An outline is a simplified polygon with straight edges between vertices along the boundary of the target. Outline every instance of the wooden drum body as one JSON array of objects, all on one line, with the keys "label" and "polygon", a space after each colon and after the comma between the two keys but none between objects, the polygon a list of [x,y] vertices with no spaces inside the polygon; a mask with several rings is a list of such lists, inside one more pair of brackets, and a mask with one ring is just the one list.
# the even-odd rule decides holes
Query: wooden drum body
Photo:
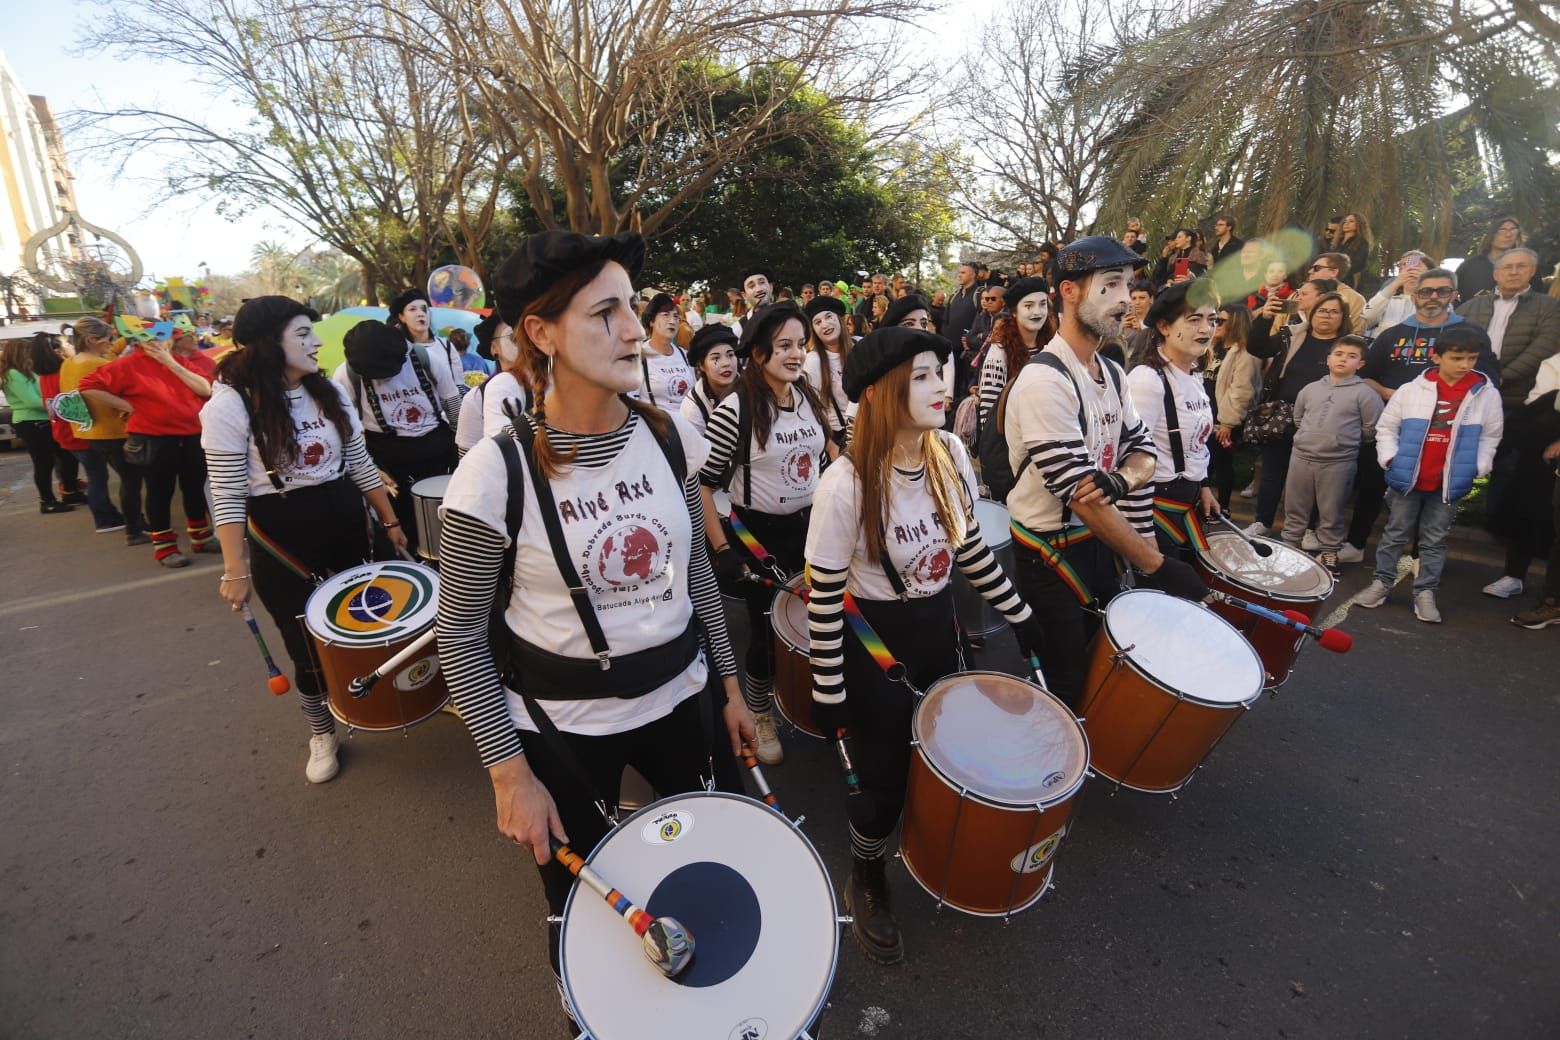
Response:
[{"label": "wooden drum body", "polygon": [[1061,702],[1042,688],[1006,673],[978,671],[952,674],[930,687],[911,720],[916,752],[911,758],[901,843],[902,859],[913,878],[942,904],[979,916],[1007,916],[1034,905],[1050,885],[1056,852],[1068,830],[1074,799],[1087,774],[1090,746],[1076,718]]},{"label": "wooden drum body", "polygon": [[[1272,548],[1272,555],[1260,558],[1243,539],[1231,531],[1208,534],[1208,549],[1199,551],[1192,563],[1209,587],[1278,611],[1297,610],[1313,621],[1333,590],[1336,581],[1326,568],[1306,554],[1278,540],[1262,538],[1254,539]],[[1213,604],[1210,608],[1230,623],[1247,638],[1263,662],[1268,687],[1280,686],[1289,676],[1306,637],[1301,633],[1227,604]]]},{"label": "wooden drum body", "polygon": [[1107,605],[1104,621],[1091,649],[1080,709],[1090,744],[1092,769],[1120,785],[1148,793],[1173,793],[1181,788],[1238,718],[1261,695],[1265,676],[1255,649],[1228,622],[1204,606],[1151,590],[1132,590],[1120,594]]},{"label": "wooden drum body", "polygon": [[[815,738],[823,738],[822,730],[813,719],[812,678],[810,659],[810,632],[806,601],[794,592],[776,591],[770,613],[775,664],[774,691],[775,704],[781,715],[799,731]],[[799,592],[805,587],[803,575],[799,574],[787,581],[787,588]]]}]

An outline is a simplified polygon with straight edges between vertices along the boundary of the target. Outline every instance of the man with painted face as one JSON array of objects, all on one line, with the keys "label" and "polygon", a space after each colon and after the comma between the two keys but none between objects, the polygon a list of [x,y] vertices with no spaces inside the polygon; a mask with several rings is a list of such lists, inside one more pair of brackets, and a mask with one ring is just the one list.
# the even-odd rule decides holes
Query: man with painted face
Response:
[{"label": "man with painted face", "polygon": [[1087,648],[1098,622],[1094,612],[1119,591],[1115,558],[1120,555],[1140,573],[1139,584],[1195,600],[1208,591],[1187,564],[1162,554],[1153,540],[1152,502],[1155,456],[1150,432],[1137,416],[1120,367],[1096,353],[1103,342],[1119,334],[1121,320],[1130,307],[1129,285],[1133,271],[1146,261],[1109,236],[1089,236],[1061,249],[1054,264],[1060,299],[1059,333],[1024,367],[1010,390],[1002,420],[1015,484],[1007,498],[1014,538],[1014,579],[1022,595],[1039,616],[1044,635],[1039,657],[1051,691],[1075,707],[1080,697]]},{"label": "man with painted face", "polygon": [[[773,301],[773,271],[766,263],[752,263],[739,272],[739,285],[749,316],[760,307]],[[732,324],[732,330],[740,338],[743,324],[739,321]]]}]

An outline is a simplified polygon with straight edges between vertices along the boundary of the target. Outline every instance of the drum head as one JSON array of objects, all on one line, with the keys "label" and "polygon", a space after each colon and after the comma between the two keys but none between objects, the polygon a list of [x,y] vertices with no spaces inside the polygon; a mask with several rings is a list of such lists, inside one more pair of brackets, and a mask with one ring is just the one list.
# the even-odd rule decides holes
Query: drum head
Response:
[{"label": "drum head", "polygon": [[1032,683],[1004,673],[979,671],[956,673],[934,683],[917,707],[912,724],[914,736],[931,764],[951,783],[993,802],[1025,806],[1046,804],[1069,796],[1082,781],[1088,762],[1087,741],[1075,717],[1058,699]]},{"label": "drum head", "polygon": [[[788,592],[776,591],[771,607],[771,621],[774,632],[788,647],[805,655],[810,651],[810,635],[807,604],[801,597]],[[786,584],[788,589],[799,590],[803,587],[803,576],[799,574],[790,579]]]},{"label": "drum head", "polygon": [[678,980],[668,980],[651,965],[627,923],[596,892],[576,882],[565,907],[560,946],[563,986],[581,1028],[596,1040],[639,1040],[653,1036],[710,1038],[720,1040],[747,1036],[791,1040],[808,1027],[823,1006],[834,977],[839,935],[832,884],[812,844],[783,816],[748,798],[729,794],[701,793],[664,799],[631,815],[599,845],[587,861],[612,885],[653,916],[673,916],[687,928],[696,944],[692,964]]},{"label": "drum head", "polygon": [[444,497],[451,478],[451,474],[444,474],[424,478],[415,482],[411,488],[412,495],[417,498],[435,499],[441,501]]},{"label": "drum head", "polygon": [[1220,706],[1248,703],[1260,694],[1264,681],[1264,669],[1253,647],[1234,627],[1205,606],[1153,590],[1124,591],[1109,602],[1103,623],[1113,645],[1124,651],[1128,660],[1146,675],[1169,690],[1201,702]]},{"label": "drum head", "polygon": [[994,550],[1011,543],[1010,513],[1002,504],[986,499],[980,499],[975,502],[974,512],[980,527],[985,544]]},{"label": "drum head", "polygon": [[368,564],[335,574],[312,593],[306,605],[305,618],[309,630],[325,643],[353,645],[381,645],[422,631],[434,622],[437,609],[437,576],[431,569],[411,563],[394,561]]},{"label": "drum head", "polygon": [[1326,599],[1331,593],[1334,581],[1327,569],[1308,555],[1280,541],[1266,538],[1254,539],[1272,548],[1272,554],[1266,558],[1258,556],[1246,542],[1233,532],[1220,532],[1207,535],[1209,547],[1198,553],[1209,567],[1232,583],[1259,594],[1300,601],[1318,601]]}]

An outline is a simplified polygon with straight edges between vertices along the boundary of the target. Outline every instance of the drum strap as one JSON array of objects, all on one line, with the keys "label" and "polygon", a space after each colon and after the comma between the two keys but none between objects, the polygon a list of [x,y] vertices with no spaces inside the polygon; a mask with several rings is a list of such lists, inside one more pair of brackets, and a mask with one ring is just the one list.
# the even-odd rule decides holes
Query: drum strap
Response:
[{"label": "drum strap", "polygon": [[1159,375],[1163,385],[1163,403],[1168,439],[1172,454],[1172,461],[1177,479],[1185,472],[1185,461],[1178,409],[1175,402],[1174,393],[1167,372],[1160,368]]},{"label": "drum strap", "polygon": [[843,608],[847,624],[862,646],[889,680],[903,685],[919,698],[922,692],[909,681],[907,669],[895,657],[864,615],[852,595],[847,590],[843,597]]},{"label": "drum strap", "polygon": [[[1178,546],[1190,545],[1198,551],[1206,551],[1209,546],[1193,504],[1173,498],[1156,495],[1153,500],[1153,516],[1156,527]],[[1166,490],[1173,489],[1177,483],[1185,483],[1195,490],[1197,485],[1193,482],[1183,480],[1170,483]]]},{"label": "drum strap", "polygon": [[733,532],[741,545],[773,575],[776,580],[783,582],[788,578],[783,569],[742,520],[735,505],[728,516]]},{"label": "drum strap", "polygon": [[1015,519],[1010,519],[1010,529],[1016,543],[1037,554],[1057,575],[1075,596],[1080,604],[1087,607],[1096,605],[1096,599],[1082,578],[1066,559],[1064,552],[1069,546],[1076,545],[1094,538],[1094,533],[1085,526],[1079,525],[1048,535],[1041,535],[1031,531]]}]

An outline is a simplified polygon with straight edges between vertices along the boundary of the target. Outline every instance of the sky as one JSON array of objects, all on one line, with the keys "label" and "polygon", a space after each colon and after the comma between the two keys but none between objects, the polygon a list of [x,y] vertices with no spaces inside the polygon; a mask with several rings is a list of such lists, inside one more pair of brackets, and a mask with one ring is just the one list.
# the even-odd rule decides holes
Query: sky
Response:
[{"label": "sky", "polygon": [[[275,240],[301,250],[312,240],[273,212],[258,211],[236,221],[217,214],[214,204],[185,200],[170,204],[156,204],[156,162],[133,159],[123,175],[111,163],[95,162],[81,141],[67,134],[66,147],[74,175],[79,214],[88,221],[116,232],[130,242],[143,261],[146,277],[154,281],[172,276],[197,279],[202,262],[215,274],[237,275],[249,268],[251,251],[260,241]],[[76,54],[76,27],[89,19],[95,4],[78,0],[58,0],[47,6],[35,0],[0,0],[0,50],[28,93],[46,96],[57,119],[63,120],[71,109],[110,109],[131,105],[164,105],[175,111],[199,111],[204,92],[179,65],[127,61],[116,54],[85,58]],[[927,18],[927,41],[939,41],[934,50],[946,62],[948,35],[961,36],[969,29],[968,17],[956,3]],[[188,161],[199,163],[200,155],[192,153]]]}]

